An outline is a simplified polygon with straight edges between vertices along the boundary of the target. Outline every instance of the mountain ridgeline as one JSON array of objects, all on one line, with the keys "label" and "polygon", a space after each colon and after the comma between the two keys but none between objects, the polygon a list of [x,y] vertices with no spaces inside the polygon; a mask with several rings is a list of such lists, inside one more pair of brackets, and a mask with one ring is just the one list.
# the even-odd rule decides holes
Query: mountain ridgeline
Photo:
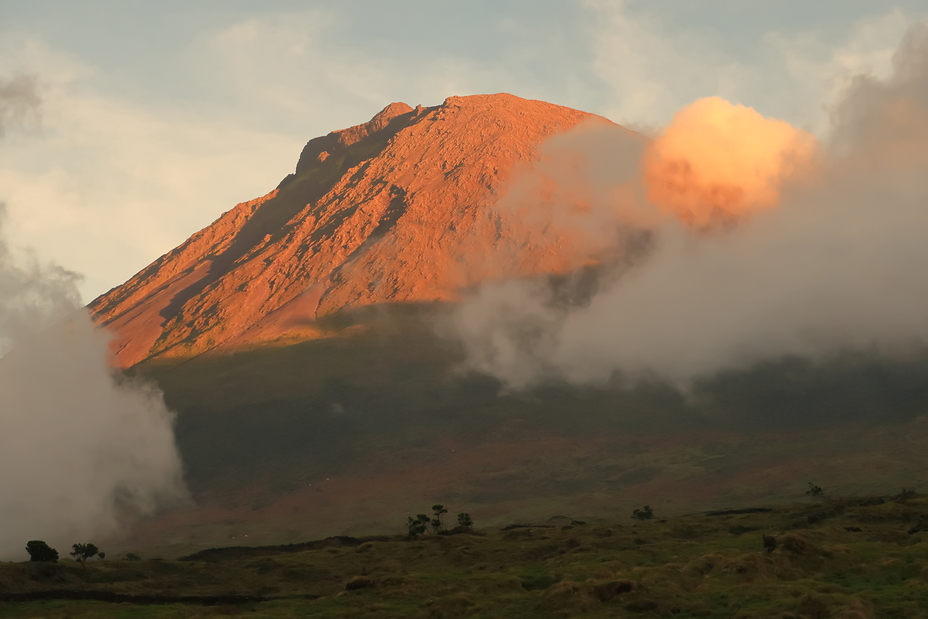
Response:
[{"label": "mountain ridgeline", "polygon": [[457,299],[460,291],[492,278],[567,272],[587,260],[582,248],[561,237],[554,238],[495,208],[516,170],[536,159],[539,145],[547,138],[590,120],[608,124],[605,119],[561,106],[501,94],[448,98],[441,106],[414,109],[403,103],[392,103],[366,123],[310,140],[303,150],[295,170],[267,195],[238,205],[128,281],[89,304],[96,321],[114,333],[115,365],[128,368],[146,359],[191,356],[216,348],[289,338],[312,338],[314,320],[342,309],[384,303],[447,301]]}]

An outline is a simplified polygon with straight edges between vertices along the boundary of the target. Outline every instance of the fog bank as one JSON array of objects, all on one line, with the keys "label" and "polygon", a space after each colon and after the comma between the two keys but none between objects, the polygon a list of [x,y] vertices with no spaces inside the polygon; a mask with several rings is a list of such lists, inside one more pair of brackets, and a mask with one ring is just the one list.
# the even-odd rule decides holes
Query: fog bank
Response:
[{"label": "fog bank", "polygon": [[[451,331],[464,347],[467,369],[493,374],[511,388],[525,388],[554,377],[585,383],[658,377],[685,386],[699,378],[785,356],[826,359],[843,351],[873,352],[894,357],[905,356],[928,345],[928,214],[928,28],[913,28],[894,56],[895,75],[885,81],[859,76],[834,112],[834,129],[823,145],[813,148],[801,131],[791,135],[778,121],[774,124],[789,146],[781,160],[759,153],[776,174],[750,175],[736,169],[725,177],[724,191],[714,191],[711,181],[692,191],[671,186],[670,207],[658,203],[662,192],[647,191],[644,206],[672,216],[655,216],[653,223],[626,216],[627,206],[613,202],[611,225],[617,239],[634,238],[627,230],[646,232],[651,243],[629,265],[604,259],[595,291],[579,303],[562,303],[555,288],[543,281],[494,283],[484,286],[462,304],[452,321]],[[710,219],[724,201],[752,199],[759,208],[739,208],[747,217]],[[707,156],[705,143],[688,140],[692,173]],[[733,134],[752,144],[764,134],[741,126]],[[644,162],[635,169],[642,185],[648,182]],[[602,151],[589,150],[586,158],[602,162]],[[748,159],[756,149],[730,147]],[[747,168],[758,170],[761,164],[748,160]],[[680,128],[672,125],[657,141]],[[628,176],[627,164],[616,175]]]},{"label": "fog bank", "polygon": [[[36,538],[48,542],[66,557],[72,543],[101,542],[137,517],[185,497],[180,460],[173,436],[172,417],[156,388],[112,373],[107,362],[107,337],[93,326],[80,301],[77,285],[80,276],[59,266],[45,263],[29,252],[13,252],[3,233],[4,209],[0,203],[0,525],[0,559],[26,560],[25,543]],[[15,126],[35,112],[38,100],[33,79],[20,78],[0,83],[0,131]]]}]

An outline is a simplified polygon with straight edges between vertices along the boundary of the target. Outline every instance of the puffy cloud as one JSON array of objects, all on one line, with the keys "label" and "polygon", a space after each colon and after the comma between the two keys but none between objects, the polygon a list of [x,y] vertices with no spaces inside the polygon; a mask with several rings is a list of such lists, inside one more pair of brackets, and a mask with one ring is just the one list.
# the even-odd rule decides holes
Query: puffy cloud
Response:
[{"label": "puffy cloud", "polygon": [[668,127],[650,143],[644,158],[644,180],[648,188],[648,200],[673,213],[691,225],[704,228],[717,223],[736,220],[757,210],[776,206],[780,201],[780,187],[788,182],[810,177],[816,172],[817,143],[811,135],[781,120],[765,118],[754,110],[713,97],[698,100],[677,113]]}]

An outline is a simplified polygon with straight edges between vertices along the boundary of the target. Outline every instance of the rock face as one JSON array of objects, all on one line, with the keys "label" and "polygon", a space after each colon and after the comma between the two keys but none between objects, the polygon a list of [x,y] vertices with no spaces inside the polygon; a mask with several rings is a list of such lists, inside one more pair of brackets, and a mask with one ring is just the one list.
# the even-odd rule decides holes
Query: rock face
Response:
[{"label": "rock face", "polygon": [[457,299],[460,291],[487,279],[568,271],[587,258],[566,239],[523,223],[497,206],[511,177],[538,157],[538,146],[547,138],[597,116],[559,106],[500,94],[448,98],[442,105],[425,109],[394,102],[366,123],[310,140],[303,150],[295,171],[266,196],[238,205],[123,284],[98,298],[89,306],[97,323],[113,331],[115,364],[126,368],[146,359],[197,354],[216,348],[277,339],[310,327],[315,319],[343,308],[380,303],[444,301]]}]

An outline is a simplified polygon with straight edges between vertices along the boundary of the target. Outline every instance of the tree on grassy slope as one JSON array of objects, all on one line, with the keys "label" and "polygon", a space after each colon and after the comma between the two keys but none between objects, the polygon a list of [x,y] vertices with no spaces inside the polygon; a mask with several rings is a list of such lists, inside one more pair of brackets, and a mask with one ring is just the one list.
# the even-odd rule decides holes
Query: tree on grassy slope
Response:
[{"label": "tree on grassy slope", "polygon": [[86,568],[85,564],[87,560],[98,554],[99,550],[93,543],[85,543],[83,544],[72,544],[73,551],[70,554],[79,562],[85,570]]},{"label": "tree on grassy slope", "polygon": [[444,508],[444,506],[440,504],[437,504],[432,506],[434,517],[431,521],[432,526],[435,534],[439,534],[443,526],[442,515],[448,513],[448,510]]},{"label": "tree on grassy slope", "polygon": [[415,519],[411,517],[407,518],[408,535],[410,539],[415,539],[424,534],[427,530],[427,526],[430,520],[426,514],[418,514]]}]

